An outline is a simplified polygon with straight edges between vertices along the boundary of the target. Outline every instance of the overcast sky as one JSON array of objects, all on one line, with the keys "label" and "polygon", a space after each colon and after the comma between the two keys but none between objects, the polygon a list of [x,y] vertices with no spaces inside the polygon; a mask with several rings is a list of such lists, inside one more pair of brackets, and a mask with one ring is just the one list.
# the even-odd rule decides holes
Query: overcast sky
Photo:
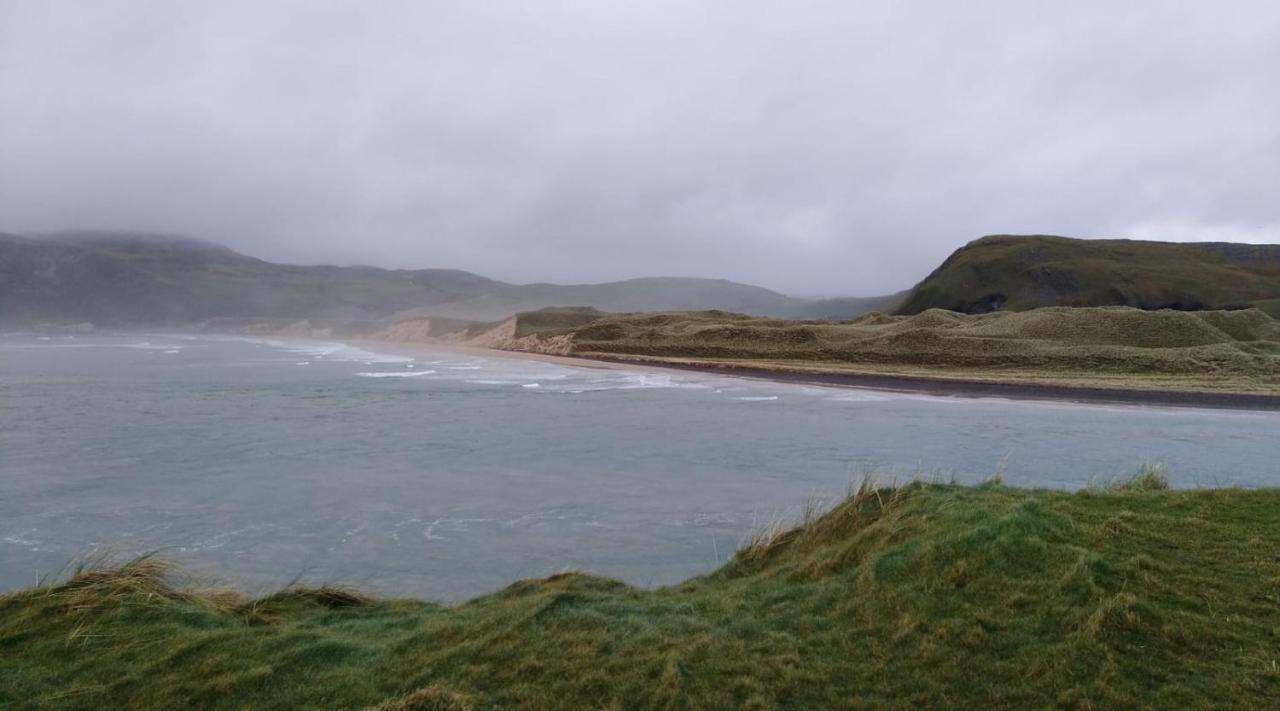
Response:
[{"label": "overcast sky", "polygon": [[720,276],[802,295],[873,294],[909,287],[958,246],[985,233],[1029,233],[1280,243],[1280,1],[890,2],[501,1],[235,2],[0,0],[0,232],[98,227],[186,233],[277,261],[461,268],[510,281],[598,281],[645,275]]}]

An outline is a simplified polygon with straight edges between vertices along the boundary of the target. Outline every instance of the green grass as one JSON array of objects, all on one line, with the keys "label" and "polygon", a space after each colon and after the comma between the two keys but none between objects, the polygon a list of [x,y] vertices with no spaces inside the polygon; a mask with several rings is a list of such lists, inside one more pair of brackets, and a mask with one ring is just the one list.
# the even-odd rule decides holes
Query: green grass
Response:
[{"label": "green grass", "polygon": [[1275,299],[1263,300],[1254,302],[1253,306],[1263,311],[1268,314],[1273,318],[1280,319],[1280,298]]},{"label": "green grass", "polygon": [[580,323],[571,323],[559,311],[519,314],[517,324],[531,323],[526,331],[540,338],[571,334],[562,347],[565,353],[794,370],[881,373],[930,377],[1040,382],[1108,387],[1248,392],[1280,392],[1280,322],[1258,309],[1226,311],[1147,311],[1126,307],[1084,308],[1054,307],[1024,311],[971,315],[935,309],[911,316],[865,315],[853,321],[800,321],[759,318],[719,311],[622,314],[573,312]]},{"label": "green grass", "polygon": [[765,528],[717,571],[673,587],[645,590],[575,572],[520,583],[453,607],[412,600],[373,599],[336,589],[290,589],[258,600],[196,586],[153,558],[78,572],[68,580],[0,596],[0,708],[365,708],[401,709],[522,708],[878,708],[882,707],[1273,708],[1280,690],[1280,490],[1169,490],[1159,470],[1149,469],[1131,482],[1097,484],[1076,493],[1008,488],[995,480],[976,487],[922,483],[893,487],[861,486],[824,514],[814,509],[797,526]]},{"label": "green grass", "polygon": [[514,335],[518,338],[534,334],[552,334],[563,333],[588,324],[607,314],[590,307],[551,307],[519,314]]},{"label": "green grass", "polygon": [[1140,308],[1192,310],[1241,308],[1252,305],[1263,307],[1280,299],[1280,246],[1221,243],[1173,243],[1125,240],[1084,240],[1042,235],[993,235],[976,240],[956,251],[913,290],[899,306],[898,313],[912,314],[935,308],[978,314],[995,310],[1024,310],[1049,306],[1132,306]]}]

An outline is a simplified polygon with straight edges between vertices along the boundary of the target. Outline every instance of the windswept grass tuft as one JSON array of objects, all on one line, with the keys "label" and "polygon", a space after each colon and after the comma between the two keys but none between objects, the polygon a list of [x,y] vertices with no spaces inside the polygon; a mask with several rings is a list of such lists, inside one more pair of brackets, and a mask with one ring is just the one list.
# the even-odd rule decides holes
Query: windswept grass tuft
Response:
[{"label": "windswept grass tuft", "polygon": [[476,707],[472,698],[438,685],[432,685],[417,690],[398,698],[386,700],[375,705],[367,707],[365,711],[470,711]]},{"label": "windswept grass tuft", "polygon": [[191,576],[183,574],[177,566],[157,553],[148,553],[118,563],[110,554],[96,555],[77,562],[65,582],[43,584],[28,592],[47,595],[59,601],[66,610],[74,612],[96,610],[135,603],[140,600],[147,603],[193,604],[221,611],[229,610],[244,599],[238,592],[206,585]]},{"label": "windswept grass tuft", "polygon": [[1090,488],[1114,491],[1139,492],[1168,490],[1170,486],[1167,469],[1164,463],[1158,462],[1144,462],[1134,474],[1127,476],[1109,478],[1101,481],[1096,477],[1091,477],[1089,485]]},{"label": "windswept grass tuft", "polygon": [[296,587],[291,587],[263,599],[259,602],[266,604],[311,604],[329,608],[337,608],[354,607],[371,604],[374,598],[355,590],[332,585],[324,585],[316,588]]}]

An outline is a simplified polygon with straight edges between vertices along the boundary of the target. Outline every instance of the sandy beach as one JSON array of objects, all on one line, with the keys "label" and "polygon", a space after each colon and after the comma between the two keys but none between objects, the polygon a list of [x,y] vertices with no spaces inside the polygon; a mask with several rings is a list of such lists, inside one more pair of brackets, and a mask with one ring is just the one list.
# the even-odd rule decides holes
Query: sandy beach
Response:
[{"label": "sandy beach", "polygon": [[623,357],[603,355],[557,355],[492,349],[443,343],[399,342],[362,340],[353,344],[402,355],[417,356],[428,352],[451,351],[483,357],[534,360],[576,367],[655,372],[690,372],[799,385],[951,397],[977,398],[990,397],[1014,399],[1241,410],[1280,411],[1280,395],[1246,393],[1099,387],[891,374],[794,370],[759,367],[735,364],[660,361],[631,356]]}]

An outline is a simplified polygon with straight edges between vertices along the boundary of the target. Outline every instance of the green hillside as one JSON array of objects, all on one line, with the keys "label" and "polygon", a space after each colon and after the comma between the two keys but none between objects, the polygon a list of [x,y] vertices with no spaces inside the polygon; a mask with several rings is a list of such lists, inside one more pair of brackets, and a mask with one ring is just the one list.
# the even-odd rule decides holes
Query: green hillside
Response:
[{"label": "green hillside", "polygon": [[579,572],[520,582],[454,607],[413,600],[382,600],[331,588],[292,588],[260,599],[183,583],[171,570],[147,558],[113,569],[84,570],[67,581],[0,596],[0,707],[11,709],[304,708],[397,710],[512,708],[694,709],[947,708],[1271,708],[1280,696],[1280,519],[1280,490],[1168,490],[1157,472],[1148,471],[1128,483],[1073,493],[933,484],[860,488],[824,515],[809,516],[795,528],[766,527],[719,570],[680,585],[649,591]]},{"label": "green hillside", "polygon": [[817,370],[896,369],[901,372],[971,377],[1032,376],[1061,379],[1117,377],[1120,384],[1165,377],[1173,385],[1195,385],[1198,389],[1280,390],[1280,322],[1259,310],[1185,312],[1179,311],[1146,311],[1125,307],[1089,308],[1054,307],[1029,311],[970,315],[936,309],[912,316],[865,315],[854,321],[798,321],[767,319],[716,311],[643,314],[602,314],[587,311],[522,313],[517,319],[522,334],[573,335],[568,353]]},{"label": "green hillside", "polygon": [[1225,243],[1170,243],[1124,240],[1084,240],[1050,236],[984,236],[958,250],[909,293],[897,312],[912,315],[934,307],[968,313],[983,313],[998,310],[1024,310],[1048,306],[1131,306],[1143,309],[1231,309],[1255,306],[1280,317],[1280,246]]}]

